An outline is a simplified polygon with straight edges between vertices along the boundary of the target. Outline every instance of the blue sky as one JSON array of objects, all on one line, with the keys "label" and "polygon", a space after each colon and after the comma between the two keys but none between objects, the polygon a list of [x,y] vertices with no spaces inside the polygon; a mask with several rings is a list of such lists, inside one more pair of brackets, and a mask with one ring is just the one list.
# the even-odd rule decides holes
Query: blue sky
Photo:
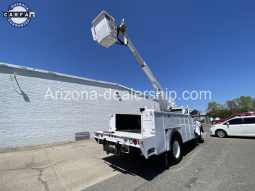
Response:
[{"label": "blue sky", "polygon": [[[86,0],[64,1],[57,0],[31,1],[22,0],[36,13],[36,17],[27,26],[20,29],[12,27],[4,18],[0,16],[0,61],[8,63],[64,73],[100,80],[118,83],[139,90],[152,90],[151,85],[128,49],[117,45],[107,49],[101,47],[92,40],[90,28],[92,19],[102,10],[106,10],[115,17],[116,21],[120,22],[122,18],[126,19],[129,36],[163,87],[176,91],[180,93],[184,90],[210,90],[212,94],[212,100],[222,103],[226,100],[238,97],[242,95],[249,95],[255,97],[254,81],[255,61],[255,1],[226,0],[200,1],[118,1],[109,0],[105,1],[90,1]],[[188,105],[202,110],[206,109],[208,101],[191,101],[177,100],[177,105]],[[0,12],[7,11],[9,5],[17,1],[2,0],[0,4]]]}]

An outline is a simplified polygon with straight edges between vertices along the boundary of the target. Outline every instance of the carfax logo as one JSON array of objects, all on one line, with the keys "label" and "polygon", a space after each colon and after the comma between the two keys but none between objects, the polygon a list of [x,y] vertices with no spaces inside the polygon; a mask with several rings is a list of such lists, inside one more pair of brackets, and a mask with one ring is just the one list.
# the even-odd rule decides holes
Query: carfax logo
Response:
[{"label": "carfax logo", "polygon": [[30,8],[25,4],[20,2],[16,3],[15,3],[9,6],[9,10],[8,11],[3,13],[3,17],[5,17],[10,24],[15,27],[20,28],[25,26],[30,22],[31,18],[34,18],[35,16],[35,12],[32,12]]}]

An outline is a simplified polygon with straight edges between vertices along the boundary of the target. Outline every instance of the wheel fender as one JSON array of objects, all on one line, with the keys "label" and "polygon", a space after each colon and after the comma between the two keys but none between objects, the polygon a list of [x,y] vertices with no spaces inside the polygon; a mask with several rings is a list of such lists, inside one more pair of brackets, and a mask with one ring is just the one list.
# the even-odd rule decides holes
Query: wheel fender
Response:
[{"label": "wheel fender", "polygon": [[166,134],[166,139],[167,145],[166,143],[167,149],[167,151],[169,151],[171,146],[170,145],[172,138],[177,135],[178,136],[180,137],[182,142],[183,142],[182,137],[179,131],[178,132],[178,128],[174,128],[172,129],[168,129],[167,133]]},{"label": "wheel fender", "polygon": [[228,130],[227,130],[223,128],[220,128],[215,130],[215,134],[216,136],[216,132],[219,130],[221,130],[225,131],[225,132],[228,137],[229,133]]}]

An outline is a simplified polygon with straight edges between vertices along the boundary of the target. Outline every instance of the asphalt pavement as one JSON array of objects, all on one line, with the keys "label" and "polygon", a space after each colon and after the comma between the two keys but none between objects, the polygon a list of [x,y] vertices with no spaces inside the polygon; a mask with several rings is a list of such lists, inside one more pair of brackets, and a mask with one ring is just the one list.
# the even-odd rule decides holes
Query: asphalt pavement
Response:
[{"label": "asphalt pavement", "polygon": [[231,137],[222,139],[220,138],[210,136],[207,127],[206,129],[206,135],[204,143],[197,146],[189,144],[185,146],[185,155],[182,161],[178,164],[166,168],[164,156],[151,158],[147,160],[140,158],[130,158],[129,163],[131,164],[139,162],[137,166],[129,168],[120,164],[121,159],[114,156],[107,157],[103,159],[111,165],[113,170],[120,171],[121,173],[86,189],[84,191],[93,190],[123,190],[154,190],[185,191],[189,190],[200,191],[242,191],[246,190],[255,191],[255,138],[235,138]]}]

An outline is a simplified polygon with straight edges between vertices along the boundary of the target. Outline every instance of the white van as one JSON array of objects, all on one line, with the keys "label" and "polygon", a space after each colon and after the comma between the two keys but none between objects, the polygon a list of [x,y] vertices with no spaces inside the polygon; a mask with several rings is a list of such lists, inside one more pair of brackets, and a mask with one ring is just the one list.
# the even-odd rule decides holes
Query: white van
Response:
[{"label": "white van", "polygon": [[235,117],[228,120],[223,123],[219,124],[213,125],[210,129],[212,135],[215,135],[221,138],[228,136],[240,136],[255,137],[255,116],[245,116],[241,117]]}]

